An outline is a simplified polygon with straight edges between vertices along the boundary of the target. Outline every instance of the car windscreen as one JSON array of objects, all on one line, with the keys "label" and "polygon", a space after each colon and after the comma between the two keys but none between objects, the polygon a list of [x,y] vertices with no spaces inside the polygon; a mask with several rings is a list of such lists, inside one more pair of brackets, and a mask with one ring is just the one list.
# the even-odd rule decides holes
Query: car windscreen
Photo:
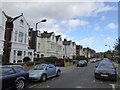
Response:
[{"label": "car windscreen", "polygon": [[114,68],[112,64],[109,64],[106,63],[98,65],[98,68],[110,68],[110,69]]},{"label": "car windscreen", "polygon": [[40,64],[42,65],[37,65],[32,69],[35,70],[44,70],[46,66],[45,64]]}]

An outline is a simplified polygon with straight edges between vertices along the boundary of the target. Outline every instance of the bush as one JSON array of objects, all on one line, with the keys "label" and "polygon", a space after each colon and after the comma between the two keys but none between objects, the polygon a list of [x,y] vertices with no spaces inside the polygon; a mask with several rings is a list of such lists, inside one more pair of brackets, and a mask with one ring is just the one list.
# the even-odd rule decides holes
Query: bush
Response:
[{"label": "bush", "polygon": [[45,57],[45,61],[48,63],[51,63],[56,64],[54,63],[58,60],[57,57],[47,57],[46,59]]},{"label": "bush", "polygon": [[58,61],[57,57],[51,57],[53,56],[49,57],[45,57],[39,58],[35,58],[34,61],[36,64],[45,63],[50,63],[54,64]]},{"label": "bush", "polygon": [[30,62],[32,60],[28,57],[25,57],[23,60],[23,62]]},{"label": "bush", "polygon": [[25,64],[28,66],[30,66],[34,65],[34,62],[26,62]]},{"label": "bush", "polygon": [[86,56],[77,56],[76,59],[79,60],[86,60],[88,59],[84,57]]}]

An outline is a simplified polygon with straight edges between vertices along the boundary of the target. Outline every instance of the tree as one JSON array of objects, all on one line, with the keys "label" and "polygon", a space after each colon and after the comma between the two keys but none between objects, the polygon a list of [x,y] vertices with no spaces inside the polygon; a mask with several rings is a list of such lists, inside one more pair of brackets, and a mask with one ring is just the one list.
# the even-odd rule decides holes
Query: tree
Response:
[{"label": "tree", "polygon": [[117,54],[116,56],[119,57],[117,59],[119,64],[120,62],[120,36],[117,41],[118,41],[115,45],[115,50]]},{"label": "tree", "polygon": [[116,50],[118,55],[120,55],[120,38],[118,38],[118,41],[115,45],[115,50]]},{"label": "tree", "polygon": [[29,62],[31,59],[29,57],[25,57],[23,60],[23,62]]}]

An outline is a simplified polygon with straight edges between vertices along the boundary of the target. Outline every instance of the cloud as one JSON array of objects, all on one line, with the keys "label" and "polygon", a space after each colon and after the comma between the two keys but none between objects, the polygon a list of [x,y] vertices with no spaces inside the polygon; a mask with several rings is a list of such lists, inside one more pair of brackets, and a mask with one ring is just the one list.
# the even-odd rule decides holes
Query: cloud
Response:
[{"label": "cloud", "polygon": [[56,0],[58,1],[54,0],[0,0],[3,2],[119,2],[119,0],[83,0],[85,1],[81,0]]},{"label": "cloud", "polygon": [[101,20],[105,20],[106,16],[101,16]]},{"label": "cloud", "polygon": [[[38,19],[43,17],[52,18],[59,19],[63,19],[70,18],[78,16],[92,16],[93,13],[98,13],[106,11],[112,10],[115,8],[110,6],[104,4],[104,3],[87,2],[85,3],[81,2],[73,3],[74,2],[70,3],[68,2],[54,3],[56,2],[52,3],[51,2],[47,3],[43,2],[44,3],[38,2],[39,3],[31,2],[33,3],[28,2],[24,3],[16,2],[18,3],[12,2],[11,5],[8,1],[8,3],[3,3],[3,9],[7,11],[11,14],[17,15],[15,14],[18,13],[18,14],[23,12],[24,13],[28,16],[31,17],[38,18]],[[12,12],[10,11],[14,11],[14,13]]]},{"label": "cloud", "polygon": [[79,44],[85,45],[89,45],[89,46],[93,45],[95,38],[93,37],[88,37],[83,39],[82,38],[79,42],[81,43]]},{"label": "cloud", "polygon": [[[43,31],[47,31],[49,32],[54,31],[56,35],[57,34],[61,34],[61,35],[63,38],[74,39],[74,37],[70,37],[65,33],[68,32],[69,30],[73,30],[77,27],[80,26],[82,27],[83,25],[86,29],[86,24],[87,26],[90,22],[84,19],[84,17],[94,17],[94,15],[97,15],[104,12],[111,11],[117,9],[114,7],[109,5],[102,2],[101,3],[91,2],[63,2],[59,3],[53,2],[33,2],[19,3],[21,2],[15,3],[17,2],[11,2],[13,3],[7,2],[9,3],[2,3],[2,9],[10,16],[16,16],[21,14],[19,13],[24,13],[24,16],[31,27],[35,28],[35,23],[42,20],[44,18],[48,19],[46,23],[39,23],[38,28],[39,29],[43,32]],[[87,37],[85,38],[75,42],[80,42],[80,44],[87,45],[92,45],[94,42],[95,38],[93,37]],[[100,26],[95,26],[96,30],[99,30],[100,28]],[[115,28],[115,26],[113,25],[109,25],[110,28]],[[80,18],[83,17],[82,19]]]},{"label": "cloud", "polygon": [[102,4],[98,6],[96,11],[95,12],[95,13],[99,13],[107,11],[116,10],[118,9],[112,6],[105,5],[105,3],[100,3]]},{"label": "cloud", "polygon": [[107,29],[111,30],[115,30],[119,27],[117,25],[113,23],[109,23],[106,27],[107,27]]},{"label": "cloud", "polygon": [[79,26],[84,26],[89,24],[89,22],[85,20],[75,19],[72,19],[68,20],[64,20],[60,22],[62,23],[58,26],[61,27],[65,30],[69,31],[70,29],[70,31]]},{"label": "cloud", "polygon": [[98,25],[96,26],[95,27],[95,31],[99,31],[101,27]]},{"label": "cloud", "polygon": [[108,44],[114,41],[112,37],[106,37],[105,39],[104,37],[104,41],[107,45]]}]

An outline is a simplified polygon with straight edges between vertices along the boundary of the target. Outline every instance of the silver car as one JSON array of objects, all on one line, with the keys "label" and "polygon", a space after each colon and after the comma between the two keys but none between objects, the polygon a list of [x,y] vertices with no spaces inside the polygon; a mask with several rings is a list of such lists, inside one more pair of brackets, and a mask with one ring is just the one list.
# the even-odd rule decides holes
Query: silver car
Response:
[{"label": "silver car", "polygon": [[46,81],[46,79],[47,79],[54,76],[60,76],[61,72],[61,70],[59,68],[52,64],[38,64],[40,65],[36,65],[35,68],[34,66],[32,70],[29,70],[29,79],[32,80],[37,81],[41,80],[42,81]]},{"label": "silver car", "polygon": [[82,66],[87,66],[87,61],[85,60],[81,60],[77,63],[77,67]]}]

